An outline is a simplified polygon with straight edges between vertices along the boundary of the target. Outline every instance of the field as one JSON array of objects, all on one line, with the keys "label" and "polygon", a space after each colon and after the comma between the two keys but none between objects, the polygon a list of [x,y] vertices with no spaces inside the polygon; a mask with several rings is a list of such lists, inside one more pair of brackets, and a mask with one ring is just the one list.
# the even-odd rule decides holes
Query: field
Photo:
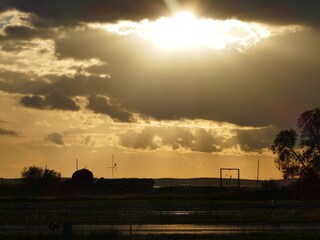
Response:
[{"label": "field", "polygon": [[[93,194],[64,195],[23,193],[0,198],[0,239],[60,239],[66,223],[71,224],[73,233],[75,239],[200,239],[255,239],[259,238],[264,239],[318,239],[320,230],[320,201],[302,201],[284,200],[285,191],[259,192],[243,189],[194,188],[171,188],[173,187],[137,193],[120,193],[92,195]],[[50,229],[50,224],[56,224],[56,229]],[[293,230],[298,234],[292,234]]]},{"label": "field", "polygon": [[320,221],[320,202],[273,201],[273,206],[271,201],[221,201],[194,199],[129,199],[117,198],[113,199],[107,198],[93,199],[95,198],[73,199],[41,199],[11,199],[6,201],[2,200],[0,208],[0,224],[28,223],[41,224],[51,222],[71,222],[79,224],[89,223],[100,224],[164,224],[173,223],[186,224],[195,223],[208,224],[215,223],[219,224],[224,223],[243,223],[298,222],[316,222]]}]

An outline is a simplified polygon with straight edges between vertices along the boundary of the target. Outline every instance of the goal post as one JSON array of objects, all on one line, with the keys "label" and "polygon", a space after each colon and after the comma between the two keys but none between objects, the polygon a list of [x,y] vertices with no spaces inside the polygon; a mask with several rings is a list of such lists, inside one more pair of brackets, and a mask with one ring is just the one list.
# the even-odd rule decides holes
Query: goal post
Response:
[{"label": "goal post", "polygon": [[237,172],[237,187],[240,188],[240,169],[238,168],[220,168],[220,188],[224,187],[223,186],[223,172],[226,171],[230,171],[228,172],[235,171]]}]

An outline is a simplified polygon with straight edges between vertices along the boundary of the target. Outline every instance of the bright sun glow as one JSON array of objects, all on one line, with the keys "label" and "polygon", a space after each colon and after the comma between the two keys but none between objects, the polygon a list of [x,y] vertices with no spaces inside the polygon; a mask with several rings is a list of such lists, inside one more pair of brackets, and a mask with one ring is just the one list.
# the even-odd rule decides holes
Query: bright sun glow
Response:
[{"label": "bright sun glow", "polygon": [[113,32],[119,35],[137,34],[142,39],[150,40],[160,47],[165,49],[190,48],[209,47],[213,49],[219,49],[232,48],[240,51],[249,47],[253,46],[263,39],[273,35],[277,35],[289,32],[294,32],[302,30],[302,27],[298,26],[273,27],[257,23],[248,23],[234,19],[224,20],[216,20],[212,19],[198,18],[189,12],[181,12],[170,18],[162,17],[154,21],[147,20],[143,20],[139,22],[121,21],[115,24],[107,24],[102,27],[110,32]]},{"label": "bright sun glow", "polygon": [[201,24],[191,13],[184,12],[176,15],[171,18],[161,18],[153,23],[148,25],[143,31],[138,34],[145,39],[149,39],[159,46],[163,48],[175,48],[196,47],[202,45],[204,39],[199,35],[202,30],[199,28]]}]

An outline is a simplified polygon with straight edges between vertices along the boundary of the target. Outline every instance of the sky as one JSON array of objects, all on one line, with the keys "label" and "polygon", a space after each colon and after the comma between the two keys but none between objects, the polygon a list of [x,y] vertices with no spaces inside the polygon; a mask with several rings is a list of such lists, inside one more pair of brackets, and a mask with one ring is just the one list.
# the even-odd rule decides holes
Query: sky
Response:
[{"label": "sky", "polygon": [[260,160],[260,179],[280,179],[282,174],[274,166],[274,156],[270,149],[274,138],[281,129],[295,128],[297,119],[301,113],[319,106],[320,54],[320,16],[318,12],[320,2],[311,0],[242,0],[77,0],[0,0],[0,178],[20,178],[22,169],[27,166],[47,167],[61,172],[63,177],[70,177],[75,170],[77,158],[80,168],[89,168],[96,177],[111,178],[110,166],[113,154],[118,168],[114,175],[120,178],[138,177],[155,178],[170,177],[175,178],[218,177],[220,168],[240,168],[242,178],[255,179],[257,175],[257,164]]}]

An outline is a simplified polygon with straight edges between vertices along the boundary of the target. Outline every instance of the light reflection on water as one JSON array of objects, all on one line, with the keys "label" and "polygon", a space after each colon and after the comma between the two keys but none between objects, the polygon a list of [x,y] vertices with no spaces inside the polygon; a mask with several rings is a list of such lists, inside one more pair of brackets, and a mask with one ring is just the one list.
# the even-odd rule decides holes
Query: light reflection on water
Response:
[{"label": "light reflection on water", "polygon": [[[185,224],[167,224],[163,225],[157,224],[144,224],[142,225],[132,225],[131,228],[133,234],[141,235],[156,234],[194,234],[198,235],[205,234],[231,234],[236,233],[259,232],[267,232],[290,231],[316,231],[320,230],[320,224],[249,224],[223,225]],[[84,231],[91,231],[116,230],[124,234],[128,234],[130,230],[130,225],[114,225],[110,226],[102,225],[79,225],[75,228]]]},{"label": "light reflection on water", "polygon": [[[269,232],[277,232],[281,231],[285,232],[294,231],[320,231],[320,224],[313,224],[309,223],[305,224],[297,223],[293,224],[282,224],[228,224],[230,225],[224,224],[209,225],[201,224],[154,224],[130,225],[126,224],[122,225],[99,225],[89,224],[73,225],[73,233],[88,233],[97,232],[101,233],[105,232],[114,231],[124,235],[130,235],[130,228],[133,235],[145,235],[168,234],[191,234],[195,235],[210,234],[223,234],[246,233]],[[45,235],[54,232],[49,230],[47,225],[16,225],[14,226],[0,226],[0,233],[12,234],[37,232]],[[54,231],[61,232],[61,226]]]}]

